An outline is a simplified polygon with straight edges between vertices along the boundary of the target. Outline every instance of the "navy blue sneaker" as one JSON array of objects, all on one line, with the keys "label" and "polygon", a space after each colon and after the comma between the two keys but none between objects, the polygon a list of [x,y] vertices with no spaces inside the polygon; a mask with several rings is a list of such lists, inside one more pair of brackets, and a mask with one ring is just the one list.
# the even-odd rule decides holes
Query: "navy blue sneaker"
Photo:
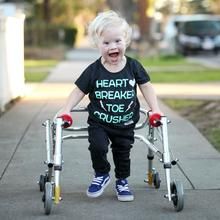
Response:
[{"label": "navy blue sneaker", "polygon": [[132,201],[134,200],[134,196],[133,195],[129,189],[129,187],[128,183],[126,179],[118,179],[116,182],[116,187],[117,197],[119,201]]},{"label": "navy blue sneaker", "polygon": [[110,182],[110,178],[109,174],[102,175],[98,174],[96,174],[92,182],[87,191],[87,196],[90,197],[94,198],[99,197],[103,193],[105,188]]}]

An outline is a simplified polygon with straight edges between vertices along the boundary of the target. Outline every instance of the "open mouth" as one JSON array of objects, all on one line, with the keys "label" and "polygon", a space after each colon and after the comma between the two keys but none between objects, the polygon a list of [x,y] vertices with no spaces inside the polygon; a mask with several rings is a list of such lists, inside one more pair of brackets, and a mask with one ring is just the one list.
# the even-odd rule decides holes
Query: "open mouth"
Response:
[{"label": "open mouth", "polygon": [[116,57],[120,54],[117,52],[113,52],[115,53],[110,53],[109,56],[112,57]]}]

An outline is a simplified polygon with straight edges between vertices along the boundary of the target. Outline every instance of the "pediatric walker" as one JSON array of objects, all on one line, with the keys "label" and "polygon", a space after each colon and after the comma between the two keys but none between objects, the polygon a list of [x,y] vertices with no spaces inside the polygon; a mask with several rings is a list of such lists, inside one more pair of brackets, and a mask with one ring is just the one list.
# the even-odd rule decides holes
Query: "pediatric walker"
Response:
[{"label": "pediatric walker", "polygon": [[[153,163],[154,155],[158,156],[160,161],[163,165],[165,172],[165,176],[167,189],[167,193],[163,196],[168,199],[168,201],[173,203],[174,208],[177,212],[182,210],[184,206],[184,190],[181,182],[175,180],[171,181],[171,170],[172,166],[176,165],[178,160],[176,159],[171,161],[168,139],[168,130],[167,126],[169,122],[166,116],[161,116],[158,114],[153,114],[143,109],[140,110],[144,117],[144,121],[136,126],[135,130],[142,129],[142,128],[146,130],[146,135],[135,135],[135,138],[143,142],[147,146],[148,150],[147,159],[148,157],[148,169],[146,182],[151,186],[153,186],[157,189],[160,188],[161,181],[158,172],[153,167]],[[40,175],[39,182],[38,182],[40,190],[43,194],[42,200],[44,205],[45,214],[49,215],[51,213],[52,203],[58,204],[61,200],[61,196],[60,175],[63,163],[62,150],[62,144],[63,140],[70,139],[88,138],[87,127],[69,127],[72,123],[72,118],[68,115],[64,115],[59,118],[57,118],[52,122],[48,118],[43,125],[46,127],[46,153],[47,157],[45,162],[47,169],[44,175]],[[75,112],[79,112],[88,111],[84,108],[72,110]],[[72,132],[72,134],[63,136],[63,130]],[[156,145],[157,143],[161,145],[163,149],[160,151]],[[83,131],[84,133],[80,134],[76,131]]]}]

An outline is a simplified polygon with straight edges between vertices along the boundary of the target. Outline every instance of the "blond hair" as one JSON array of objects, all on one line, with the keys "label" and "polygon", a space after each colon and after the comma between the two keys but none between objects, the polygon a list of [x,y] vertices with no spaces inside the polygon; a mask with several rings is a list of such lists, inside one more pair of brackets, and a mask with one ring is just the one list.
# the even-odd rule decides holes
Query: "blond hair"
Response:
[{"label": "blond hair", "polygon": [[126,47],[130,44],[131,38],[132,29],[131,28],[128,24],[126,20],[119,15],[119,14],[114,11],[110,10],[110,11],[103,12],[98,14],[96,18],[89,24],[88,31],[89,38],[92,44],[97,47],[98,45],[99,39],[104,30],[109,27],[114,26],[112,27],[116,26],[123,29],[125,41],[126,43]]}]

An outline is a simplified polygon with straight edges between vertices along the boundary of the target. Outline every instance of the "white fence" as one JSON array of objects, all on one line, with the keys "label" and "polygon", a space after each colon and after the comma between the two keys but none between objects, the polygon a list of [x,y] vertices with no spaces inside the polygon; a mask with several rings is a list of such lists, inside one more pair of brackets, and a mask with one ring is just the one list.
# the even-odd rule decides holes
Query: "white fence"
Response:
[{"label": "white fence", "polygon": [[22,14],[18,16],[6,16],[0,15],[0,111],[4,111],[7,103],[16,98],[24,95],[25,86],[24,79],[24,20],[25,16]]}]

